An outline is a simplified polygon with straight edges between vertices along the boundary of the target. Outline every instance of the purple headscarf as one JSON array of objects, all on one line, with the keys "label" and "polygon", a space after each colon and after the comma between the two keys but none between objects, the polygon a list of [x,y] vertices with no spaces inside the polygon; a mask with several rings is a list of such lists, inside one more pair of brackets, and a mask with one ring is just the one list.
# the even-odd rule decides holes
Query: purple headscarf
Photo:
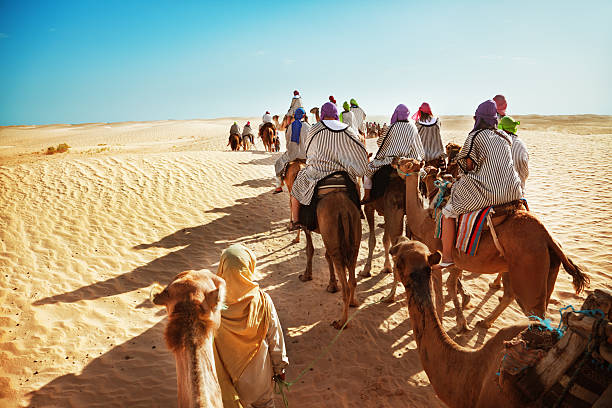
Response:
[{"label": "purple headscarf", "polygon": [[409,119],[410,113],[409,109],[403,104],[399,104],[396,108],[391,118],[391,125],[392,125],[397,121],[405,121]]},{"label": "purple headscarf", "polygon": [[481,122],[483,122],[493,128],[497,128],[498,121],[497,114],[497,108],[496,103],[492,100],[487,100],[480,104],[477,109],[475,113],[475,123],[474,127],[472,131],[476,130],[479,126]]},{"label": "purple headscarf", "polygon": [[324,118],[331,117],[335,119],[335,120],[339,120],[338,111],[336,105],[330,102],[327,102],[321,107],[321,111],[320,116],[323,121]]}]

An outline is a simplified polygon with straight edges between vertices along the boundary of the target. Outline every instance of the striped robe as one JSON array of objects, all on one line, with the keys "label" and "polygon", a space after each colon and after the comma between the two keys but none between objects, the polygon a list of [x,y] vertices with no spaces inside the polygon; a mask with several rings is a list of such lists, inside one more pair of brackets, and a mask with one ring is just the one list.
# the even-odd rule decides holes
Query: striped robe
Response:
[{"label": "striped robe", "polygon": [[354,123],[353,127],[359,131],[361,131],[365,136],[366,134],[366,126],[365,122],[366,114],[362,108],[360,107],[351,107],[350,110],[353,114],[354,118]]},{"label": "striped robe", "polygon": [[305,152],[307,144],[308,135],[311,128],[310,124],[303,122],[300,133],[300,139],[299,143],[293,142],[291,140],[292,130],[292,126],[290,125],[285,132],[286,142],[286,152],[282,154],[275,163],[275,172],[277,176],[279,176],[287,163],[297,159],[306,159],[306,154]]},{"label": "striped robe", "polygon": [[436,120],[430,123],[426,123],[416,122],[416,126],[424,149],[424,160],[428,162],[445,156],[445,152],[440,133],[440,119],[436,117]]},{"label": "striped robe", "polygon": [[524,195],[525,187],[525,182],[529,175],[528,163],[529,159],[529,155],[525,144],[517,135],[504,131],[505,134],[511,138],[512,142],[511,150],[514,167],[521,181],[521,186]]},{"label": "striped robe", "polygon": [[391,164],[394,156],[413,158],[418,160],[422,160],[424,155],[423,147],[417,130],[414,124],[408,121],[397,121],[387,129],[377,141],[379,148],[374,158],[368,165],[368,169],[365,174],[370,177],[378,170],[382,167]]},{"label": "striped robe", "polygon": [[[512,141],[505,133],[488,129],[470,132],[463,147],[456,158],[462,172],[461,176],[452,186],[449,203],[455,213],[462,214],[494,205],[501,205],[522,198],[522,191],[519,178],[513,164],[511,150]],[[466,160],[469,156],[476,166],[473,171],[466,171]]]},{"label": "striped robe", "polygon": [[351,111],[345,112],[343,110],[342,115],[342,122],[345,123],[357,131],[358,129],[355,123],[354,115]]},{"label": "striped robe", "polygon": [[334,172],[341,171],[347,172],[353,182],[357,183],[360,177],[364,176],[368,163],[368,158],[365,146],[360,142],[358,134],[350,126],[340,130],[333,130],[324,123],[333,121],[320,121],[311,127],[309,134],[306,155],[307,159],[305,168],[298,173],[291,193],[302,205],[310,205],[317,182]]}]

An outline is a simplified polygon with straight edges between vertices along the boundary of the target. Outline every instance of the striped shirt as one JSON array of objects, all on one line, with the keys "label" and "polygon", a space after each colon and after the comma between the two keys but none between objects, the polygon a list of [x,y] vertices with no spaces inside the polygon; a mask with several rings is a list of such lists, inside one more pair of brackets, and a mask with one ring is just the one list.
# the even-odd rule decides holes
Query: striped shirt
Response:
[{"label": "striped shirt", "polygon": [[360,131],[365,135],[366,133],[366,129],[365,122],[366,114],[362,108],[360,107],[351,107],[350,110],[353,114],[354,118],[354,128]]},{"label": "striped shirt", "polygon": [[[505,133],[488,129],[470,132],[463,147],[456,158],[462,173],[460,177],[452,186],[449,203],[457,214],[462,214],[489,206],[504,204],[522,198],[522,192],[519,178],[513,166],[511,147],[512,141]],[[468,157],[474,162],[474,170],[468,172],[466,165]]]},{"label": "striped shirt", "polygon": [[517,135],[504,131],[505,134],[511,138],[512,142],[511,150],[514,167],[521,181],[521,187],[524,194],[525,188],[525,182],[529,175],[528,163],[529,159],[529,155],[525,144]]},{"label": "striped shirt", "polygon": [[373,160],[369,163],[366,175],[371,176],[380,168],[391,163],[394,157],[405,157],[422,160],[424,156],[424,150],[417,130],[414,124],[408,121],[397,121],[386,130],[379,138],[377,142],[379,148]]},{"label": "striped shirt", "polygon": [[343,111],[341,115],[342,115],[342,122],[348,125],[354,129],[354,130],[358,131],[358,126],[357,128],[353,112],[349,111]]},{"label": "striped shirt", "polygon": [[[360,141],[358,135],[355,130],[337,121],[328,121],[334,126],[328,126],[322,121],[312,126],[307,139],[308,143],[306,151],[306,167],[299,172],[296,178],[291,194],[303,205],[309,205],[312,199],[317,182],[334,172],[341,171],[347,172],[353,182],[357,183],[359,178],[363,176],[367,168],[368,160],[366,148]],[[333,130],[332,127],[342,127],[338,130]]]},{"label": "striped shirt", "polygon": [[426,162],[438,159],[445,156],[445,152],[440,133],[440,119],[435,117],[435,120],[429,123],[416,122],[416,126],[424,149],[424,159]]}]

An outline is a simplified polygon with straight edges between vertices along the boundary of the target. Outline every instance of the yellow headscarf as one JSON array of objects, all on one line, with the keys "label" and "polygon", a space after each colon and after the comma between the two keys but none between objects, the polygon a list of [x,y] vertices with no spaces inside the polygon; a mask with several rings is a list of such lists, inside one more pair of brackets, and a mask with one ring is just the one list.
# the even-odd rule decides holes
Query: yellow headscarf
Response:
[{"label": "yellow headscarf", "polygon": [[220,327],[215,337],[215,344],[220,357],[234,385],[249,363],[259,350],[261,344],[267,333],[271,312],[267,298],[256,283],[252,281],[255,275],[256,257],[248,248],[236,243],[222,252],[217,274],[226,281],[226,301],[227,309],[222,311]]}]

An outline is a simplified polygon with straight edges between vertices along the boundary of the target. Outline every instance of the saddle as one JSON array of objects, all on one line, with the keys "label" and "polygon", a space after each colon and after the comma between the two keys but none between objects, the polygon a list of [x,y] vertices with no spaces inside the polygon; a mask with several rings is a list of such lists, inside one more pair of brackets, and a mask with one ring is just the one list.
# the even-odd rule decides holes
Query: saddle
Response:
[{"label": "saddle", "polygon": [[361,213],[361,206],[358,192],[355,184],[346,172],[336,172],[329,175],[317,183],[311,203],[306,206],[302,206],[300,210],[299,219],[300,224],[311,231],[317,230],[318,226],[316,211],[318,202],[328,194],[335,192],[345,192]]},{"label": "saddle", "polygon": [[270,128],[274,131],[275,131],[275,127],[273,123],[268,122],[268,123],[263,124],[261,128],[259,130],[259,136],[261,136],[266,128]]},{"label": "saddle", "polygon": [[286,163],[283,168],[280,174],[280,178],[283,179],[286,177],[289,167],[294,164],[305,164],[307,160],[303,159],[296,159]]},{"label": "saddle", "polygon": [[372,189],[370,194],[371,202],[385,195],[385,193],[390,181],[395,178],[405,183],[404,179],[401,179],[395,170],[389,165],[385,165],[375,172],[372,178]]}]

